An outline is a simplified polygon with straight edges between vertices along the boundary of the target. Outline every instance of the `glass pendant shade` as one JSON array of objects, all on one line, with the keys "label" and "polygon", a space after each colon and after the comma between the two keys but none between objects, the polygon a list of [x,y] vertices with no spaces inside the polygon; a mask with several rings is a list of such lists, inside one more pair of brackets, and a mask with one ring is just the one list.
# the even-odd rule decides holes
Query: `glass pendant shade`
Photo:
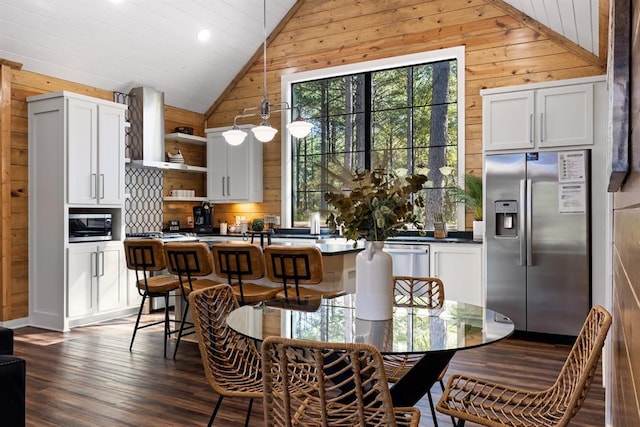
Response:
[{"label": "glass pendant shade", "polygon": [[287,124],[287,128],[292,135],[297,138],[303,138],[309,135],[313,126],[312,124],[301,120],[297,120]]},{"label": "glass pendant shade", "polygon": [[227,143],[234,146],[240,145],[243,142],[247,135],[247,133],[241,130],[234,126],[235,127],[222,133],[223,136]]},{"label": "glass pendant shade", "polygon": [[268,142],[272,140],[277,132],[277,130],[267,124],[264,123],[259,126],[255,127],[251,129],[257,139],[262,142]]}]

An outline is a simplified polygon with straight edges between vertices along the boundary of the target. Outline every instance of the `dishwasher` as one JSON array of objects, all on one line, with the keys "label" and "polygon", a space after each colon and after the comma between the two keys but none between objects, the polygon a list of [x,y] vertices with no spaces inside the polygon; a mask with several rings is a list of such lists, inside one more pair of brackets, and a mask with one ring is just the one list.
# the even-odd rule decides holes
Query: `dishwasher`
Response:
[{"label": "dishwasher", "polygon": [[396,243],[385,242],[384,251],[388,253],[392,256],[393,270],[393,276],[430,277],[430,261],[429,244],[405,243],[398,242]]}]

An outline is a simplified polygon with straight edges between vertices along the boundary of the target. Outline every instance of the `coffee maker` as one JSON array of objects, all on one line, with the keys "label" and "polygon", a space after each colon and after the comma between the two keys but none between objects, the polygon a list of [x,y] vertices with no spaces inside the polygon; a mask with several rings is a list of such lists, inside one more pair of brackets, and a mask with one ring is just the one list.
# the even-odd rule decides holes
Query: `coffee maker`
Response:
[{"label": "coffee maker", "polygon": [[213,211],[213,207],[209,202],[204,201],[201,206],[193,206],[194,224],[194,233],[212,233],[213,231],[212,221]]}]

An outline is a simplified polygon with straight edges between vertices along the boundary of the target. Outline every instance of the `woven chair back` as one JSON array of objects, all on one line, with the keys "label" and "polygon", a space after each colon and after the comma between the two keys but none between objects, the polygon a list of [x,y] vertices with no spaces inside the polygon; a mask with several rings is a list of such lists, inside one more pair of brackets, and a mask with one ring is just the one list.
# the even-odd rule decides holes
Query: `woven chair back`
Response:
[{"label": "woven chair back", "polygon": [[216,274],[221,277],[227,277],[230,284],[232,280],[242,281],[259,279],[265,276],[264,258],[262,250],[259,246],[248,244],[223,243],[215,245],[211,248]]},{"label": "woven chair back", "polygon": [[600,305],[596,305],[591,309],[554,385],[550,394],[553,401],[552,405],[560,410],[568,408],[564,416],[567,423],[577,412],[583,404],[597,368],[605,340],[612,321],[610,313]]},{"label": "woven chair back", "polygon": [[393,406],[381,356],[375,347],[362,343],[332,343],[295,340],[278,337],[268,337],[262,344],[265,426],[274,426],[384,426],[417,425],[416,410],[410,409],[408,416],[397,413]]},{"label": "woven chair back", "polygon": [[433,277],[394,276],[394,303],[396,306],[417,307],[432,309],[442,308],[445,298],[444,286],[441,279]]},{"label": "woven chair back", "polygon": [[166,261],[163,249],[163,242],[159,239],[133,239],[124,241],[125,256],[128,269],[147,272],[164,270],[166,267]]},{"label": "woven chair back", "polygon": [[237,333],[227,326],[226,319],[230,312],[240,307],[229,284],[221,284],[211,287],[191,292],[189,296],[189,302],[193,310],[193,319],[198,343],[206,377],[212,388],[218,393],[225,396],[249,397],[260,398],[262,394],[261,357],[253,341]]}]

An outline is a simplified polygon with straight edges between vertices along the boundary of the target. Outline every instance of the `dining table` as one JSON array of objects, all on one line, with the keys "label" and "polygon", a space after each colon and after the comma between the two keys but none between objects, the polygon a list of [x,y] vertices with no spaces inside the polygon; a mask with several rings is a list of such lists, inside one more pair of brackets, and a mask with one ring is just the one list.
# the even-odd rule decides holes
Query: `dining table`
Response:
[{"label": "dining table", "polygon": [[383,354],[401,355],[406,354],[421,354],[418,362],[390,388],[394,406],[414,406],[430,389],[457,351],[466,350],[491,344],[510,336],[514,330],[514,323],[507,317],[488,308],[456,301],[447,300],[437,309],[412,306],[394,306],[392,318],[387,320],[365,320],[355,317],[357,298],[355,294],[349,294],[329,299],[310,299],[296,302],[279,300],[266,301],[256,305],[246,305],[233,310],[227,318],[227,325],[235,331],[259,343],[268,336],[280,336],[288,338],[326,342],[364,342],[372,344]]}]

